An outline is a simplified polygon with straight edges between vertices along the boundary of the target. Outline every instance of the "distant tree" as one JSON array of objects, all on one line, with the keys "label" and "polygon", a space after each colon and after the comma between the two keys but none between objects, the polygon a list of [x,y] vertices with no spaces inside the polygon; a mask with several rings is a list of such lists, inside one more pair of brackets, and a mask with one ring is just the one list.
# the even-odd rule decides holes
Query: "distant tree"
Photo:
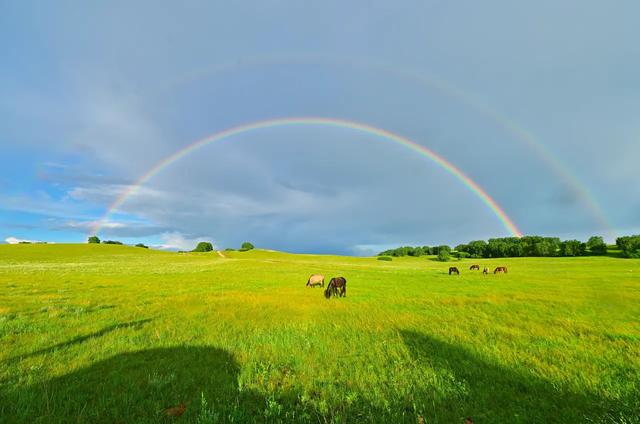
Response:
[{"label": "distant tree", "polygon": [[108,244],[119,245],[123,245],[123,243],[119,241],[109,240],[105,240],[101,242],[103,243],[101,244]]},{"label": "distant tree", "polygon": [[213,245],[209,242],[199,242],[195,249],[194,248],[193,252],[208,252],[213,251]]},{"label": "distant tree", "polygon": [[586,244],[577,240],[565,240],[560,245],[560,256],[581,256],[585,254],[586,248]]},{"label": "distant tree", "polygon": [[237,249],[231,248],[226,248],[225,251],[234,251]]},{"label": "distant tree", "polygon": [[445,251],[449,253],[450,253],[452,249],[449,246],[445,245],[441,245],[433,248],[436,250],[434,254],[439,255],[441,251]]},{"label": "distant tree", "polygon": [[147,248],[148,250],[148,246],[146,246],[146,245],[142,243],[139,243],[134,246],[142,248]]},{"label": "distant tree", "polygon": [[486,255],[487,247],[487,243],[483,240],[478,240],[469,242],[467,251],[471,257],[476,258],[484,257]]},{"label": "distant tree", "polygon": [[587,242],[586,246],[592,255],[606,255],[607,251],[607,246],[603,239],[603,237],[599,236],[591,236]]},{"label": "distant tree", "polygon": [[509,244],[501,239],[490,239],[487,245],[485,252],[487,257],[497,258],[506,257],[508,254]]},{"label": "distant tree", "polygon": [[469,250],[469,245],[467,244],[458,244],[454,249],[455,251],[460,252],[468,252]]},{"label": "distant tree", "polygon": [[101,242],[99,238],[95,235],[88,238],[88,243],[91,244],[99,244]]},{"label": "distant tree", "polygon": [[438,251],[437,260],[444,262],[448,261],[450,258],[450,250],[448,249],[444,249],[440,248],[445,246],[439,246]]},{"label": "distant tree", "polygon": [[454,254],[454,256],[458,258],[459,260],[462,259],[468,258],[471,256],[468,252],[460,251],[456,251]]},{"label": "distant tree", "polygon": [[632,236],[628,236],[618,237],[616,240],[616,244],[618,248],[622,251],[622,256],[629,258],[640,258],[640,235],[634,235]]},{"label": "distant tree", "polygon": [[240,249],[241,250],[245,251],[254,249],[254,245],[252,243],[248,242],[243,242]]}]

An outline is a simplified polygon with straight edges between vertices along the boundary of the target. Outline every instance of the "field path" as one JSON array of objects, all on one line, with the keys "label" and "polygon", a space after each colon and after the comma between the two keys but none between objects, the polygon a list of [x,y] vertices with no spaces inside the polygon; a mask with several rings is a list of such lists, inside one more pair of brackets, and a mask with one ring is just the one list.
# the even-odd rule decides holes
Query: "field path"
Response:
[{"label": "field path", "polygon": [[218,249],[217,254],[222,258],[227,258],[226,255],[225,255],[220,251]]}]

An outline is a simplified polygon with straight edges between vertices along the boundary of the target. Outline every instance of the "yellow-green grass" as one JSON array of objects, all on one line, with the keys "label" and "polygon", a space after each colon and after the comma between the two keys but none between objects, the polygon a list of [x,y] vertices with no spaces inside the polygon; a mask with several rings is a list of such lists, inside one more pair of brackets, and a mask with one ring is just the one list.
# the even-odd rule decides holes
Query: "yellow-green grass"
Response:
[{"label": "yellow-green grass", "polygon": [[[640,423],[640,261],[603,257],[469,260],[441,263],[429,258],[395,258],[391,263],[369,258],[289,254],[265,251],[210,253],[179,254],[113,245],[0,245],[0,422],[48,423],[257,422],[400,422],[459,423],[468,415],[478,423],[575,423],[579,422]],[[313,273],[347,277],[347,298],[325,300],[322,288],[305,288],[306,279]],[[472,263],[490,267],[508,265],[508,275],[487,275],[467,270]],[[185,402],[187,410],[181,418],[167,418],[162,409]],[[458,277],[445,273],[452,264],[462,269]]]}]

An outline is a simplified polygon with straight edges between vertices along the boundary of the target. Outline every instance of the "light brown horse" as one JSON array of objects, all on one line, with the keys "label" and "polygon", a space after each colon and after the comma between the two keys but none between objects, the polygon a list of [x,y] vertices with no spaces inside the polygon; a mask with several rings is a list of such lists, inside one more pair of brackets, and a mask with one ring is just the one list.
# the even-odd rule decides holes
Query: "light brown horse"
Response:
[{"label": "light brown horse", "polygon": [[459,271],[457,267],[450,267],[449,270],[449,275],[454,274],[459,275]]},{"label": "light brown horse", "polygon": [[324,293],[326,298],[328,299],[332,296],[346,297],[346,279],[343,277],[335,277],[330,280]]},{"label": "light brown horse", "polygon": [[480,266],[476,264],[474,264],[468,269],[473,270],[480,270]]},{"label": "light brown horse", "polygon": [[495,274],[500,272],[507,273],[507,267],[505,266],[499,266],[495,268],[494,273]]},{"label": "light brown horse", "polygon": [[306,287],[312,287],[319,286],[324,287],[324,275],[316,274],[314,274],[310,276],[306,285]]}]

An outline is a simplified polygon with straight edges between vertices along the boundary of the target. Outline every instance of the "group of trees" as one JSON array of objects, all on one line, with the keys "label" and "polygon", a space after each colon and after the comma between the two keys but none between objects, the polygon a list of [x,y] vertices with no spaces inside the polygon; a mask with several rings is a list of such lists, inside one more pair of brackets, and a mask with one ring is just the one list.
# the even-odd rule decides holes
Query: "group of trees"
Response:
[{"label": "group of trees", "polygon": [[394,249],[390,249],[379,253],[378,256],[392,257],[413,256],[415,257],[431,255],[437,255],[438,259],[442,261],[448,261],[451,255],[451,247],[446,245],[442,245],[440,246],[423,246],[419,247],[405,246]]},{"label": "group of trees", "polygon": [[208,242],[199,242],[196,247],[191,251],[194,252],[208,252],[213,251],[213,247],[212,243]]},{"label": "group of trees", "polygon": [[[459,258],[468,258],[535,257],[598,255],[605,255],[607,251],[607,246],[602,237],[596,236],[591,237],[586,243],[578,240],[562,240],[556,237],[525,236],[520,238],[515,237],[497,238],[489,239],[488,241],[478,240],[456,246],[454,250],[445,245],[431,247],[427,246],[417,247],[405,246],[394,249],[390,249],[380,253],[379,256],[412,256],[437,255],[438,260],[445,261],[452,256]],[[640,236],[618,238],[618,246],[625,252],[621,244],[628,247],[626,256],[640,255]]]},{"label": "group of trees", "polygon": [[456,252],[466,252],[470,258],[523,257],[577,256],[590,255],[603,255],[607,253],[607,246],[602,237],[598,236],[591,237],[586,243],[578,240],[568,240],[562,241],[557,237],[525,236],[520,238],[514,237],[488,239],[488,241],[478,240],[456,246]]},{"label": "group of trees", "polygon": [[634,235],[630,236],[617,237],[616,241],[616,245],[621,251],[622,257],[633,258],[640,258],[640,235]]},{"label": "group of trees", "polygon": [[[199,242],[195,249],[194,248],[193,252],[208,252],[213,251],[213,245],[209,242]],[[246,251],[254,249],[254,245],[252,243],[248,242],[243,242],[239,251]],[[224,250],[231,251],[235,249],[233,249],[226,249]]]},{"label": "group of trees", "polygon": [[[88,244],[113,244],[122,245],[123,243],[119,241],[107,240],[101,241],[100,238],[94,235],[88,238]],[[199,242],[195,248],[191,252],[209,252],[214,250],[212,243],[208,242]],[[239,250],[240,251],[248,251],[254,249],[254,245],[249,242],[243,242]],[[142,248],[147,248],[149,247],[142,243],[139,243],[134,246]],[[234,250],[232,249],[226,249],[229,250]]]},{"label": "group of trees", "polygon": [[405,246],[394,249],[390,249],[380,253],[378,256],[391,256],[395,257],[408,256],[414,256],[437,255],[442,250],[451,251],[451,247],[444,245],[442,246],[435,246],[431,247],[427,246],[417,247]]},{"label": "group of trees", "polygon": [[100,243],[104,244],[108,244],[123,245],[123,243],[119,241],[109,240],[105,240],[101,241],[97,236],[92,236],[88,238],[88,243],[91,244],[100,244]]}]

